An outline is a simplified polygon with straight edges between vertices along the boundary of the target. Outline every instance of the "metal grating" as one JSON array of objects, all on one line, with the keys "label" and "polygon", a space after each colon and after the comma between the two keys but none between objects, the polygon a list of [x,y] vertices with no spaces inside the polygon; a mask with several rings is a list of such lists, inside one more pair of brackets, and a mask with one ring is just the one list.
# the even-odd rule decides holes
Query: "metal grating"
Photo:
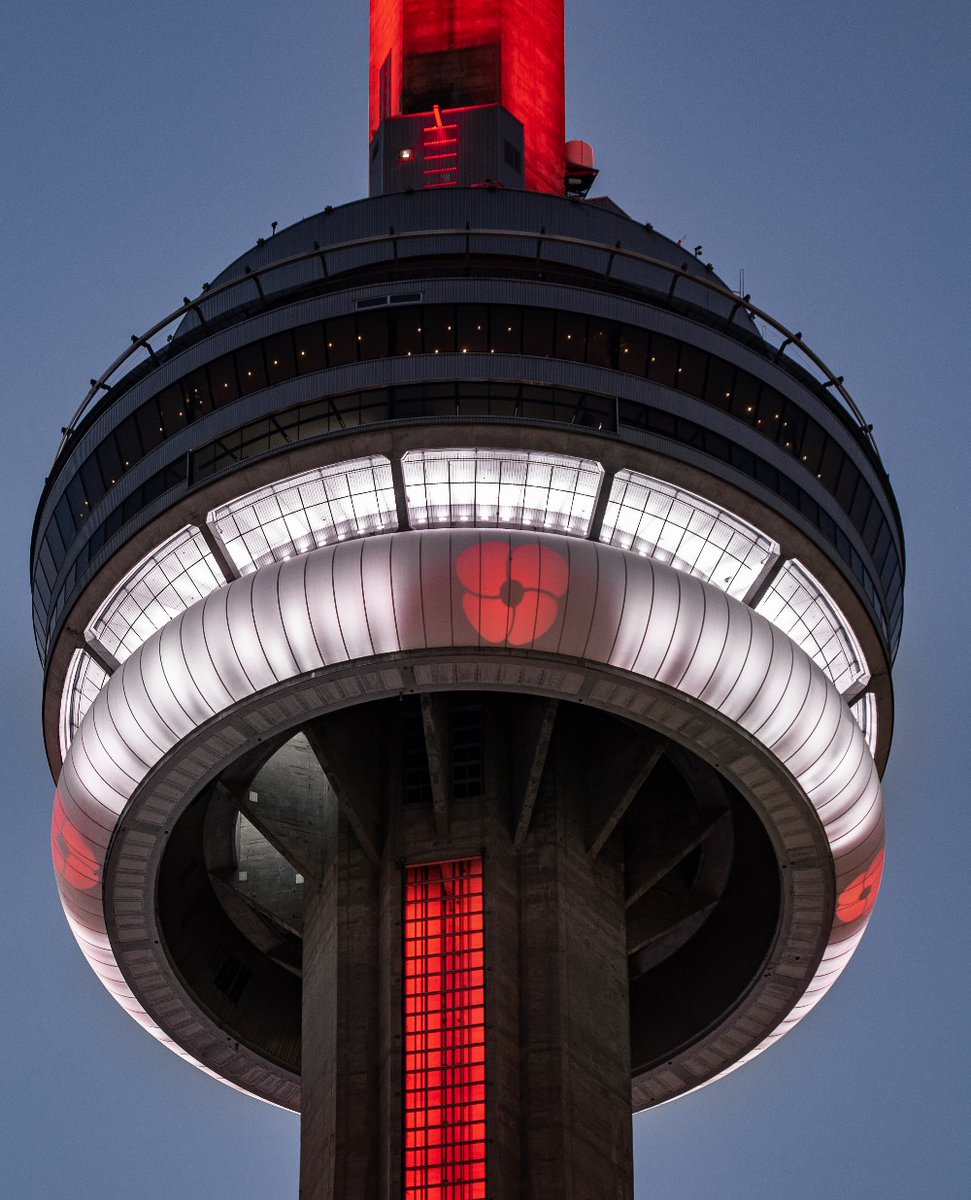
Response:
[{"label": "metal grating", "polygon": [[397,521],[390,462],[382,456],[371,456],[320,468],[267,485],[237,498],[209,513],[207,520],[240,574],[246,575],[273,562],[299,555],[332,542],[397,529]]},{"label": "metal grating", "polygon": [[643,554],[711,583],[738,599],[744,600],[767,567],[778,558],[779,547],[771,538],[732,513],[684,489],[625,468],[614,477],[599,540]]},{"label": "metal grating", "polygon": [[784,563],[755,609],[780,629],[809,655],[843,694],[855,684],[869,681],[869,673],[862,649],[848,621],[820,582],[798,560],[792,559]]},{"label": "metal grating", "polygon": [[222,585],[225,580],[200,531],[191,524],[176,533],[134,567],[108,597],[86,630],[86,636],[94,639],[121,663],[153,634],[192,605]]},{"label": "metal grating", "polygon": [[460,448],[444,450],[410,450],[401,457],[409,519],[414,527],[463,525],[537,528],[587,537],[604,470],[599,462],[549,453]]},{"label": "metal grating", "polygon": [[475,858],[441,863],[415,865],[406,867],[404,917],[404,985],[405,995],[404,1200],[484,1200],[486,1193],[486,1152],[483,859]]}]

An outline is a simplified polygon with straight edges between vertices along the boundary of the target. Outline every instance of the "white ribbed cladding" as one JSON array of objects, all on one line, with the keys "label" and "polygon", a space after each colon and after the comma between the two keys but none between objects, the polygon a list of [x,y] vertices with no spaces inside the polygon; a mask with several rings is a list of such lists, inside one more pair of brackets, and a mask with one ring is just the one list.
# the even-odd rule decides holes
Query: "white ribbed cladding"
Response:
[{"label": "white ribbed cladding", "polygon": [[822,585],[801,562],[792,558],[783,565],[756,606],[756,611],[782,630],[813,659],[843,693],[855,685],[868,682],[869,673],[862,649],[849,623],[835,602]]},{"label": "white ribbed cladding", "polygon": [[599,537],[602,542],[651,557],[713,584],[737,599],[744,600],[769,565],[779,557],[779,546],[771,538],[732,513],[682,488],[625,468],[615,474]]},{"label": "white ribbed cladding", "polygon": [[599,462],[550,453],[491,449],[410,450],[401,457],[409,519],[413,527],[461,525],[518,527],[544,529],[584,537],[588,535],[604,472]]},{"label": "white ribbed cladding", "polygon": [[[736,739],[723,764],[766,802],[765,815],[784,845],[807,813],[828,841],[838,898],[836,914],[818,905],[818,920],[829,922],[828,947],[815,973],[798,959],[780,965],[780,986],[794,997],[769,1024],[734,1024],[732,1057],[760,1050],[799,1018],[829,989],[855,946],[877,890],[867,883],[883,849],[882,800],[878,775],[861,730],[830,680],[783,633],[723,592],[662,564],[591,541],[548,534],[453,529],[359,539],[267,567],[209,595],[156,634],[117,671],[93,703],[64,760],[55,807],[56,855],[62,899],[83,950],[112,993],[140,1022],[156,1024],[126,984],[109,941],[100,878],[109,845],[128,802],[148,796],[146,814],[124,837],[141,840],[138,861],[148,864],[149,849],[210,768],[204,756],[194,768],[186,745],[199,737],[215,738],[223,755],[246,740],[221,740],[220,726],[266,688],[327,687],[328,673],[352,668],[379,682],[383,671],[367,662],[375,656],[499,652],[513,681],[529,662],[553,661],[561,677],[579,679],[585,669],[607,669],[610,688],[645,697],[676,697],[690,709],[699,744],[716,735]],[[137,922],[128,897],[124,955],[154,962],[152,934],[137,934],[136,923],[153,920],[154,879],[145,874],[145,901]],[[163,796],[151,790],[173,751],[179,751]],[[275,699],[259,727],[294,720]],[[369,685],[398,695],[401,671],[387,670],[397,681]],[[505,579],[519,583],[519,600],[510,601]],[[810,843],[796,839],[794,869]],[[516,619],[503,619],[502,607],[517,610]]]},{"label": "white ribbed cladding", "polygon": [[237,498],[209,513],[207,520],[240,574],[248,574],[274,561],[281,561],[340,539],[359,537],[398,528],[390,462],[383,456],[372,456],[320,468],[267,485]]},{"label": "white ribbed cladding", "polygon": [[173,535],[132,568],[102,604],[86,630],[86,636],[93,639],[119,662],[123,661],[150,636],[191,605],[207,595],[224,582],[224,578],[200,531],[191,524]]},{"label": "white ribbed cladding", "polygon": [[851,710],[862,730],[871,754],[875,754],[878,730],[878,721],[876,697],[872,692],[866,692],[850,706]]},{"label": "white ribbed cladding", "polygon": [[59,741],[61,756],[63,758],[87,710],[108,679],[108,674],[87,651],[78,648],[71,656],[62,693],[59,720]]},{"label": "white ribbed cladding", "polygon": [[[586,538],[603,479],[603,466],[596,461],[546,453],[458,448],[407,451],[401,459],[409,517],[413,527],[448,525],[533,527]],[[391,464],[387,458],[376,455],[342,462],[286,478],[233,499],[208,514],[210,527],[240,575],[328,544],[398,528]],[[661,480],[623,468],[614,477],[599,536],[604,543],[643,554],[710,583],[738,599],[745,599],[778,557],[778,546],[772,539],[731,512],[699,496]],[[112,591],[86,630],[88,638],[121,662],[155,630],[223,582],[221,573],[198,528],[187,526],[138,563]],[[838,606],[803,565],[793,559],[785,563],[756,608],[807,651],[843,692],[865,683],[869,675],[859,643]],[[59,737],[62,758],[85,710],[108,676],[91,660],[72,659],[62,691]],[[876,738],[875,700],[856,712],[872,749]]]}]

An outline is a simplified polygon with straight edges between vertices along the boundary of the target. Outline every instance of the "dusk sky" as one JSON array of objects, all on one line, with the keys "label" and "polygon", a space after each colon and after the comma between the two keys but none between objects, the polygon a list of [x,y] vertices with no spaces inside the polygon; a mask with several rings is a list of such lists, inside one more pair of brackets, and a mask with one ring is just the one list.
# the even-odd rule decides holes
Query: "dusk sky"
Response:
[{"label": "dusk sky", "polygon": [[[909,553],[903,638],[894,674],[898,718],[887,776],[888,851],[883,893],[859,952],[826,1000],[777,1046],[725,1080],[634,1120],[637,1200],[955,1199],[968,1196],[971,956],[967,861],[971,837],[971,733],[969,707],[971,403],[969,399],[969,8],[965,0],[747,0],[567,0],[567,135],[592,142],[601,172],[595,191],[703,254],[721,275],[794,330],[840,375],[870,422],[901,507]],[[298,1119],[216,1083],[156,1043],[111,1000],[82,958],[62,917],[48,852],[52,785],[40,739],[41,673],[29,625],[28,547],[35,506],[65,425],[88,385],[129,342],[278,223],[280,227],[367,193],[367,0],[172,0],[161,7],[138,0],[7,0],[2,41],[2,238],[4,471],[3,711],[8,777],[6,852],[11,869],[3,907],[0,989],[5,1095],[0,1145],[3,1196],[76,1200],[297,1200]]]}]

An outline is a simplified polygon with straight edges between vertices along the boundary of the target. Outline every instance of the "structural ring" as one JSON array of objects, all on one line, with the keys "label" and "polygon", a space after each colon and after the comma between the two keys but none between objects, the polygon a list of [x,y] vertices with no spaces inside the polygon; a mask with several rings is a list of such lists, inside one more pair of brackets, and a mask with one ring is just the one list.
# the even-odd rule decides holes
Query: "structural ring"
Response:
[{"label": "structural ring", "polygon": [[780,630],[716,588],[654,561],[602,544],[547,533],[444,529],[382,535],[327,547],[265,568],[219,589],[174,619],[127,659],[91,706],[68,752],[59,781],[52,840],[62,902],[82,950],[114,997],[153,1034],[202,1068],[252,1093],[289,1107],[299,1106],[299,1079],[240,1044],[188,1001],[159,940],[154,908],[158,868],[168,831],[191,799],[255,739],[269,737],[325,711],[409,691],[484,688],[551,694],[620,713],[680,741],[715,765],[757,810],[776,848],[783,900],[779,930],[760,977],[717,1027],[634,1081],[634,1108],[658,1103],[718,1076],[756,1054],[793,1026],[828,991],[860,940],[876,896],[883,853],[882,797],[877,771],[857,722],[830,681]]}]

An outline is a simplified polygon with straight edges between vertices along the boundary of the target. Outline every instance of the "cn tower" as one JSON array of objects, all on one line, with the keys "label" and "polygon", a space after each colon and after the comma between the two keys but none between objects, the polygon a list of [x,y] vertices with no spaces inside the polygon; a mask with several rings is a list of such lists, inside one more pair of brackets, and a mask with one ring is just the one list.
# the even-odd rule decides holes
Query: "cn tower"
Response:
[{"label": "cn tower", "polygon": [[894,723],[891,666],[901,632],[904,549],[900,515],[869,426],[839,377],[801,336],[719,279],[705,259],[590,191],[598,172],[590,145],[565,138],[563,0],[371,0],[369,197],[272,232],[140,336],[96,380],[68,425],[37,509],[31,553],[35,633],[45,673],[43,735],[56,782],[51,849],[65,915],[90,966],[133,1019],[187,1061],[238,1089],[300,1113],[302,1200],[631,1200],[631,1114],[709,1084],[772,1045],[825,996],[859,944],[879,890],[885,849],[881,788]]}]

